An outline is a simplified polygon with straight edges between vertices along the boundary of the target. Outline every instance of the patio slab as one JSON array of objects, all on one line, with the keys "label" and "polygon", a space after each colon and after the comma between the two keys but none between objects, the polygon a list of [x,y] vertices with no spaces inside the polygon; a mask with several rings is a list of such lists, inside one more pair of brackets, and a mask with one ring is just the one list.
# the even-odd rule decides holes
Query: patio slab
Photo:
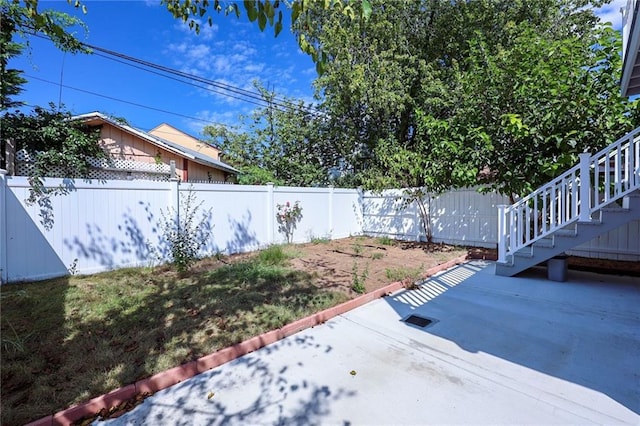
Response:
[{"label": "patio slab", "polygon": [[[184,425],[253,424],[368,424],[640,424],[640,278],[594,274],[570,270],[567,283],[549,282],[545,270],[535,270],[515,278],[494,276],[492,262],[475,261],[452,268],[427,280],[419,289],[399,292],[372,302],[313,328],[308,329],[157,393],[130,412],[107,422],[116,425],[143,424]],[[434,319],[433,324],[423,328],[401,321],[412,314]]]}]

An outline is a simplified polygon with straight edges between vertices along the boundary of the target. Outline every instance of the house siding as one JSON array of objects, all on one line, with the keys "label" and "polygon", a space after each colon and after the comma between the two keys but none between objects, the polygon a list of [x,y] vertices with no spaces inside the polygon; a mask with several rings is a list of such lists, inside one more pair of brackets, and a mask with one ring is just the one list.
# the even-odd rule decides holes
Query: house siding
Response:
[{"label": "house siding", "polygon": [[[227,173],[221,170],[197,163],[155,145],[110,124],[104,123],[101,129],[101,137],[100,144],[110,157],[117,159],[130,160],[146,163],[155,163],[159,162],[169,165],[171,161],[175,161],[176,167],[176,173],[181,180],[188,180],[208,182],[223,182],[227,181]],[[206,153],[212,156],[214,149],[217,157],[217,150],[211,147],[211,152]]]}]

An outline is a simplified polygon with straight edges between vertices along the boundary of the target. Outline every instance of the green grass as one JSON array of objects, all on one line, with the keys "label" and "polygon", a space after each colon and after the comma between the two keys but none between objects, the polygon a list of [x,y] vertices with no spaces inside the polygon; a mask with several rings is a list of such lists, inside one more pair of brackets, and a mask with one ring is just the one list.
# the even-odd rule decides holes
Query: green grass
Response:
[{"label": "green grass", "polygon": [[377,242],[382,245],[391,246],[395,244],[395,240],[387,236],[377,237]]},{"label": "green grass", "polygon": [[2,424],[23,424],[196,358],[347,300],[347,295],[314,287],[315,276],[287,268],[287,260],[294,255],[281,246],[273,246],[246,260],[209,271],[198,269],[181,278],[167,267],[127,269],[89,276],[74,276],[39,282],[2,286],[0,297],[2,345],[1,361]]},{"label": "green grass", "polygon": [[421,278],[424,272],[424,265],[420,265],[422,266],[416,268],[404,267],[390,269],[388,268],[384,271],[387,278],[394,282],[401,281],[407,279],[414,282]]},{"label": "green grass", "polygon": [[372,254],[371,257],[373,260],[378,260],[383,258],[384,257],[384,253],[378,252],[376,252]]},{"label": "green grass", "polygon": [[320,244],[327,244],[331,241],[330,237],[312,237],[310,240],[311,243],[315,245]]}]

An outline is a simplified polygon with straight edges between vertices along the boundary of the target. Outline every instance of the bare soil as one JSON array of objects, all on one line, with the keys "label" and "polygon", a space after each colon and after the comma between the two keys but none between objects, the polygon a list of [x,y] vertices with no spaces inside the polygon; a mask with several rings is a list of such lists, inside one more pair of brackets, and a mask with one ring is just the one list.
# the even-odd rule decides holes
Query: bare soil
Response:
[{"label": "bare soil", "polygon": [[[295,249],[301,253],[290,261],[293,268],[316,275],[318,279],[316,285],[329,289],[334,289],[344,292],[353,297],[355,295],[352,289],[355,274],[361,277],[365,274],[364,285],[367,292],[381,288],[395,281],[404,280],[407,284],[427,276],[427,269],[457,258],[497,260],[497,249],[471,247],[462,247],[436,243],[400,241],[360,236],[321,242],[296,245]],[[586,258],[570,256],[568,260],[569,268],[608,274],[616,274],[640,276],[640,262],[633,262]]]},{"label": "bare soil", "polygon": [[383,287],[395,281],[420,279],[426,275],[428,269],[467,254],[467,248],[442,244],[409,242],[367,237],[351,237],[343,239],[296,245],[295,250],[300,252],[289,262],[293,268],[313,274],[318,278],[316,284],[326,289],[339,290],[353,297],[354,293],[352,288],[355,280],[360,280],[364,285],[366,293]]}]

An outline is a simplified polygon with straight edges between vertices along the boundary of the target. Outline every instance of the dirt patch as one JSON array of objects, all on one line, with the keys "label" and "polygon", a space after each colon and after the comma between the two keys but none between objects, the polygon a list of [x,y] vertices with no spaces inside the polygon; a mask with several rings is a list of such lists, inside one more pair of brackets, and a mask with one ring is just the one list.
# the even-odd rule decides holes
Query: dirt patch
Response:
[{"label": "dirt patch", "polygon": [[358,237],[352,237],[343,239],[295,245],[295,257],[289,262],[293,268],[307,272],[317,277],[317,285],[329,289],[334,289],[354,296],[353,286],[357,282],[362,283],[365,292],[373,291],[393,282],[405,280],[410,281],[424,277],[428,269],[467,254],[467,249],[444,244],[435,244],[397,241],[384,238]]},{"label": "dirt patch", "polygon": [[[497,260],[497,250],[477,247],[462,247],[436,243],[421,243],[359,236],[335,240],[296,245],[297,256],[290,261],[293,268],[318,276],[317,285],[341,291],[354,296],[353,285],[355,280],[363,281],[366,292],[373,291],[393,282],[404,280],[407,284],[424,277],[427,270],[435,266],[466,255],[467,259]],[[640,262],[630,262],[600,259],[593,259],[569,256],[569,265],[571,269],[603,273],[620,274],[640,276]]]}]

